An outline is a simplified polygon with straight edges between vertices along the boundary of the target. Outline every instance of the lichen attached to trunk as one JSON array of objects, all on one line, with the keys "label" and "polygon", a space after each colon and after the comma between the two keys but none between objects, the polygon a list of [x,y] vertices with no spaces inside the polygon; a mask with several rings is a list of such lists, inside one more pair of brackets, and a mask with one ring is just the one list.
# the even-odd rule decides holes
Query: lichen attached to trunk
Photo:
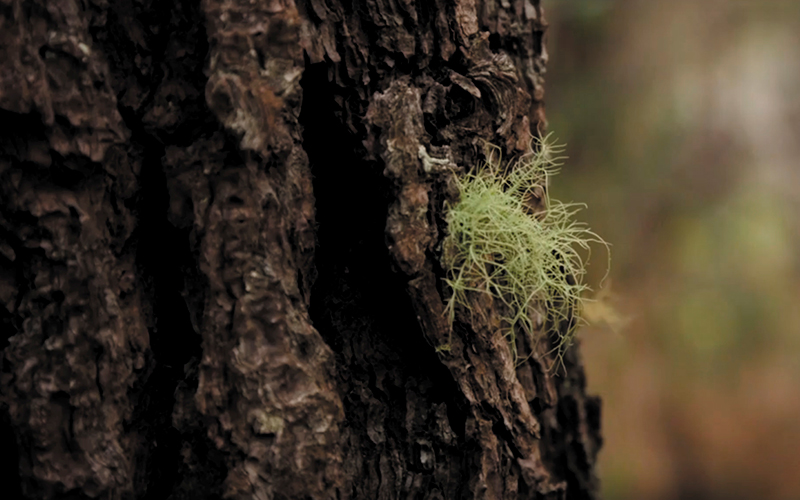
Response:
[{"label": "lichen attached to trunk", "polygon": [[[485,160],[476,170],[457,179],[461,199],[447,208],[448,234],[443,243],[442,262],[447,271],[446,281],[451,293],[447,303],[447,313],[451,326],[456,318],[456,309],[460,307],[468,311],[474,306],[468,295],[475,293],[488,294],[502,305],[502,333],[508,339],[516,361],[521,359],[517,350],[516,335],[522,333],[535,340],[536,333],[542,331],[546,320],[545,333],[552,335],[558,360],[570,345],[581,318],[583,295],[589,288],[583,279],[587,262],[575,248],[581,248],[590,253],[592,243],[607,244],[584,224],[572,219],[582,205],[551,200],[547,193],[547,180],[560,167],[562,147],[550,141],[549,137],[535,141],[530,152],[510,164],[502,164],[499,147],[488,145]],[[535,199],[543,209],[536,214],[532,203]],[[447,346],[439,346],[439,350],[446,350]]]}]

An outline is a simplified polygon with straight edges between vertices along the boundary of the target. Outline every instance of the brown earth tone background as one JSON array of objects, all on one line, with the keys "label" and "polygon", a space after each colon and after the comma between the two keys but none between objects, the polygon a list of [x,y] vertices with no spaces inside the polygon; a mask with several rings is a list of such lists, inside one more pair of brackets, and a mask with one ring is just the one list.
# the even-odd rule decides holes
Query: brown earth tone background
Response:
[{"label": "brown earth tone background", "polygon": [[[567,143],[568,166],[554,184],[555,197],[589,203],[582,217],[613,244],[612,302],[629,323],[614,330],[600,327],[585,329],[582,336],[590,390],[603,396],[605,442],[598,465],[606,500],[728,499],[789,500],[800,498],[800,3],[791,1],[555,0],[547,3],[550,24],[546,106],[550,129]],[[597,259],[592,273],[598,281],[603,259]]]}]

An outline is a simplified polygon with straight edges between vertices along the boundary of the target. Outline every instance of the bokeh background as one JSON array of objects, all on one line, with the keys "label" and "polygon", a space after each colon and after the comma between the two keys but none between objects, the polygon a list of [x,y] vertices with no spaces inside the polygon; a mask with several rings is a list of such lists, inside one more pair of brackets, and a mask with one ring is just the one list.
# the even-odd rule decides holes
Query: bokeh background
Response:
[{"label": "bokeh background", "polygon": [[[544,3],[549,24],[546,104],[549,127],[567,146],[568,162],[550,190],[555,198],[589,204],[580,217],[614,246],[610,278],[599,292],[602,301],[591,312],[600,320],[581,333],[591,392],[602,395],[604,443],[599,466],[605,500],[800,500],[800,0],[548,0]],[[604,258],[594,258],[589,280],[596,285],[604,273]]]}]

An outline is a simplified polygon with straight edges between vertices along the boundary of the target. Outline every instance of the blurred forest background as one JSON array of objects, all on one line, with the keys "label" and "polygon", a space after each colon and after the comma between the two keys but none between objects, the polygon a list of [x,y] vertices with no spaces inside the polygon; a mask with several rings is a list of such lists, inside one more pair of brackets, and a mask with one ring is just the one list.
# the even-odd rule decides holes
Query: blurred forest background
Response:
[{"label": "blurred forest background", "polygon": [[[599,325],[581,330],[591,392],[603,396],[603,430],[606,442],[599,461],[605,500],[747,500],[800,499],[800,0],[549,0],[545,4],[550,25],[546,103],[550,130],[567,145],[568,162],[551,189],[555,198],[589,204],[579,216],[613,245],[613,265],[604,292],[625,320],[610,328]],[[603,273],[604,258],[596,255],[589,275],[596,288]]]}]

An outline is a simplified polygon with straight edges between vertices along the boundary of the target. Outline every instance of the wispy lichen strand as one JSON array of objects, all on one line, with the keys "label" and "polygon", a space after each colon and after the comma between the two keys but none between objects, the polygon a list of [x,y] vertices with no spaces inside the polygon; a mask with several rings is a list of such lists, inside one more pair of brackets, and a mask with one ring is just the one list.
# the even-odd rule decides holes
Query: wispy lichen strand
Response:
[{"label": "wispy lichen strand", "polygon": [[[546,187],[548,178],[558,171],[563,149],[546,138],[535,143],[532,152],[507,165],[502,164],[498,147],[487,147],[486,161],[474,171],[457,178],[460,195],[459,201],[447,207],[448,234],[443,243],[443,264],[447,272],[446,281],[451,293],[445,310],[452,327],[458,307],[470,312],[474,306],[469,294],[488,294],[505,306],[500,308],[504,335],[508,338],[514,357],[518,360],[516,334],[527,334],[534,341],[538,340],[537,331],[543,329],[536,324],[537,310],[547,321],[547,334],[553,335],[554,343],[559,358],[571,343],[580,315],[584,293],[589,288],[583,281],[587,263],[577,249],[583,249],[588,259],[592,242],[607,246],[601,238],[572,217],[583,205],[562,203],[548,198]],[[538,199],[543,210],[535,213],[530,202]]]}]

